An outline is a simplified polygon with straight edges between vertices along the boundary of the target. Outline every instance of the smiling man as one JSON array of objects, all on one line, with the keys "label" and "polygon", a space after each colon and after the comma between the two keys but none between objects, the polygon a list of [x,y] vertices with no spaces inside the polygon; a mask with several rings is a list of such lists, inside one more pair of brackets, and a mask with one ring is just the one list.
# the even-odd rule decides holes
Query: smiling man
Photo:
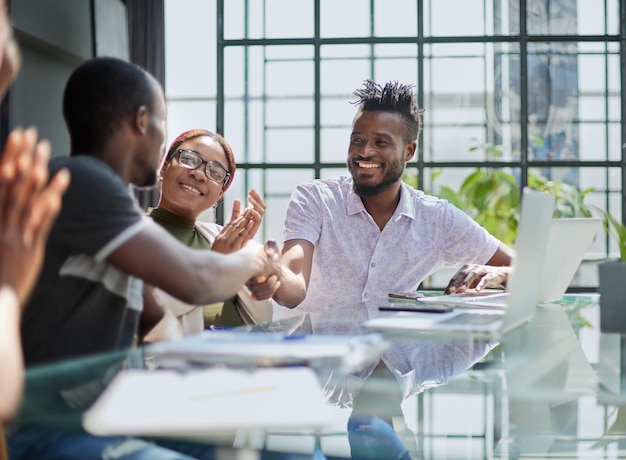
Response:
[{"label": "smiling man", "polygon": [[[284,312],[283,316],[311,312],[313,332],[351,332],[361,319],[354,313],[365,301],[385,297],[388,293],[414,290],[430,274],[445,266],[460,266],[464,264],[510,265],[512,252],[464,213],[446,201],[430,196],[405,184],[402,177],[406,164],[414,157],[421,128],[421,111],[415,101],[411,86],[390,82],[382,86],[367,80],[363,88],[356,91],[358,110],[353,122],[347,161],[350,175],[312,181],[298,186],[291,197],[286,214],[280,280],[280,286],[276,292],[266,284],[249,281],[248,285],[258,299],[270,296],[281,305],[295,308]],[[442,383],[468,366],[468,357],[477,360],[489,350],[488,344],[451,344],[441,341],[434,344],[411,345],[384,353],[379,363],[363,370],[361,378],[373,374],[376,378],[367,378],[352,400],[353,416],[350,423],[357,426],[375,416],[393,426],[402,418],[401,400],[422,387],[425,381]],[[379,434],[351,433],[351,448],[362,452],[365,441],[354,444],[361,435],[370,440]],[[389,429],[385,439],[401,446]],[[406,449],[399,449],[407,455],[393,458],[409,458]],[[399,382],[381,386],[382,381]],[[465,274],[460,281],[473,278]]]},{"label": "smiling man", "polygon": [[411,86],[392,81],[382,86],[368,80],[361,89],[356,90],[358,110],[354,120],[349,144],[347,164],[351,175],[313,181],[298,186],[292,196],[286,213],[280,287],[274,294],[270,287],[252,282],[247,283],[258,299],[271,295],[281,306],[296,307],[292,314],[326,311],[330,314],[341,315],[341,305],[350,305],[376,298],[386,297],[388,293],[415,290],[426,277],[443,267],[469,264],[510,265],[512,252],[464,213],[446,201],[430,196],[403,183],[402,177],[406,164],[414,157],[421,128],[421,111],[416,103]]}]

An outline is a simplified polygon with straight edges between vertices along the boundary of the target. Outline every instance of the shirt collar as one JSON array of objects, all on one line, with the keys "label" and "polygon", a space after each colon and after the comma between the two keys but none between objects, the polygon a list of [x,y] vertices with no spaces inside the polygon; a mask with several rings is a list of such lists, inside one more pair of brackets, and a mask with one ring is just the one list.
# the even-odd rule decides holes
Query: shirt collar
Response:
[{"label": "shirt collar", "polygon": [[[401,187],[401,194],[400,201],[392,219],[395,219],[402,215],[404,215],[414,220],[416,216],[416,212],[414,204],[411,199],[411,194],[409,188],[410,186],[402,182]],[[350,186],[347,198],[347,215],[353,215],[362,212],[367,212],[360,197],[354,192],[352,179],[350,181]]]}]

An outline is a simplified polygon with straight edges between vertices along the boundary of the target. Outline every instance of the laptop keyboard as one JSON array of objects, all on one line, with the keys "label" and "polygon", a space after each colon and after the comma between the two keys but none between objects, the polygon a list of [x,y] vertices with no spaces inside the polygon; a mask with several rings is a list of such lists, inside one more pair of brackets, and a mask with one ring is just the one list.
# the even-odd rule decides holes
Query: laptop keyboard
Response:
[{"label": "laptop keyboard", "polygon": [[437,323],[444,324],[452,324],[475,325],[483,325],[502,320],[503,315],[497,314],[479,314],[466,312],[440,321]]}]

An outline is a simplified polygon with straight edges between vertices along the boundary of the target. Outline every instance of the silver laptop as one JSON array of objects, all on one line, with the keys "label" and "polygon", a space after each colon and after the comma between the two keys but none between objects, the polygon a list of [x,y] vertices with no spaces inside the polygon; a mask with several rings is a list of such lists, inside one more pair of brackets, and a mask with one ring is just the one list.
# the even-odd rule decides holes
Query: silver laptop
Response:
[{"label": "silver laptop", "polygon": [[564,295],[584,256],[602,225],[602,218],[563,218],[552,220],[549,239],[544,265],[540,296],[540,302],[550,302],[558,300]]},{"label": "silver laptop", "polygon": [[507,285],[509,294],[506,298],[507,309],[457,309],[448,313],[427,313],[403,312],[393,313],[366,321],[364,327],[380,331],[390,330],[439,331],[456,331],[482,333],[491,335],[502,334],[532,319],[540,297],[542,271],[549,234],[545,229],[550,228],[554,206],[554,196],[524,188],[521,209],[520,222],[515,246],[516,254]]},{"label": "silver laptop", "polygon": [[[539,302],[544,303],[559,300],[565,293],[597,231],[601,228],[602,220],[598,218],[562,218],[551,220],[548,243],[542,271]],[[495,293],[489,290],[478,293],[466,293],[441,296],[434,296],[419,298],[419,301],[431,303],[441,303],[459,306],[479,307],[506,308],[508,293],[502,292]]]}]

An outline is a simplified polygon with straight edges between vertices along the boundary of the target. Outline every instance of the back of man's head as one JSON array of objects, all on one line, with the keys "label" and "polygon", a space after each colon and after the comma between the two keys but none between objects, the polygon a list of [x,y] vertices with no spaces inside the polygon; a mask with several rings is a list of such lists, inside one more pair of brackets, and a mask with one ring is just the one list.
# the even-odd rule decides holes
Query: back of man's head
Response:
[{"label": "back of man's head", "polygon": [[63,114],[69,131],[71,143],[71,154],[98,153],[127,117],[134,114],[140,106],[144,106],[151,112],[154,108],[154,83],[149,74],[134,64],[115,58],[101,57],[88,60],[75,69],[66,85],[63,98]]},{"label": "back of man's head", "polygon": [[421,116],[422,111],[418,106],[413,93],[414,85],[405,85],[395,81],[387,82],[383,87],[370,80],[363,81],[363,87],[354,91],[354,93],[359,99],[353,103],[360,106],[359,111],[381,111],[398,113],[403,118],[405,129],[405,142],[411,142],[416,141],[419,137],[422,125]]}]

